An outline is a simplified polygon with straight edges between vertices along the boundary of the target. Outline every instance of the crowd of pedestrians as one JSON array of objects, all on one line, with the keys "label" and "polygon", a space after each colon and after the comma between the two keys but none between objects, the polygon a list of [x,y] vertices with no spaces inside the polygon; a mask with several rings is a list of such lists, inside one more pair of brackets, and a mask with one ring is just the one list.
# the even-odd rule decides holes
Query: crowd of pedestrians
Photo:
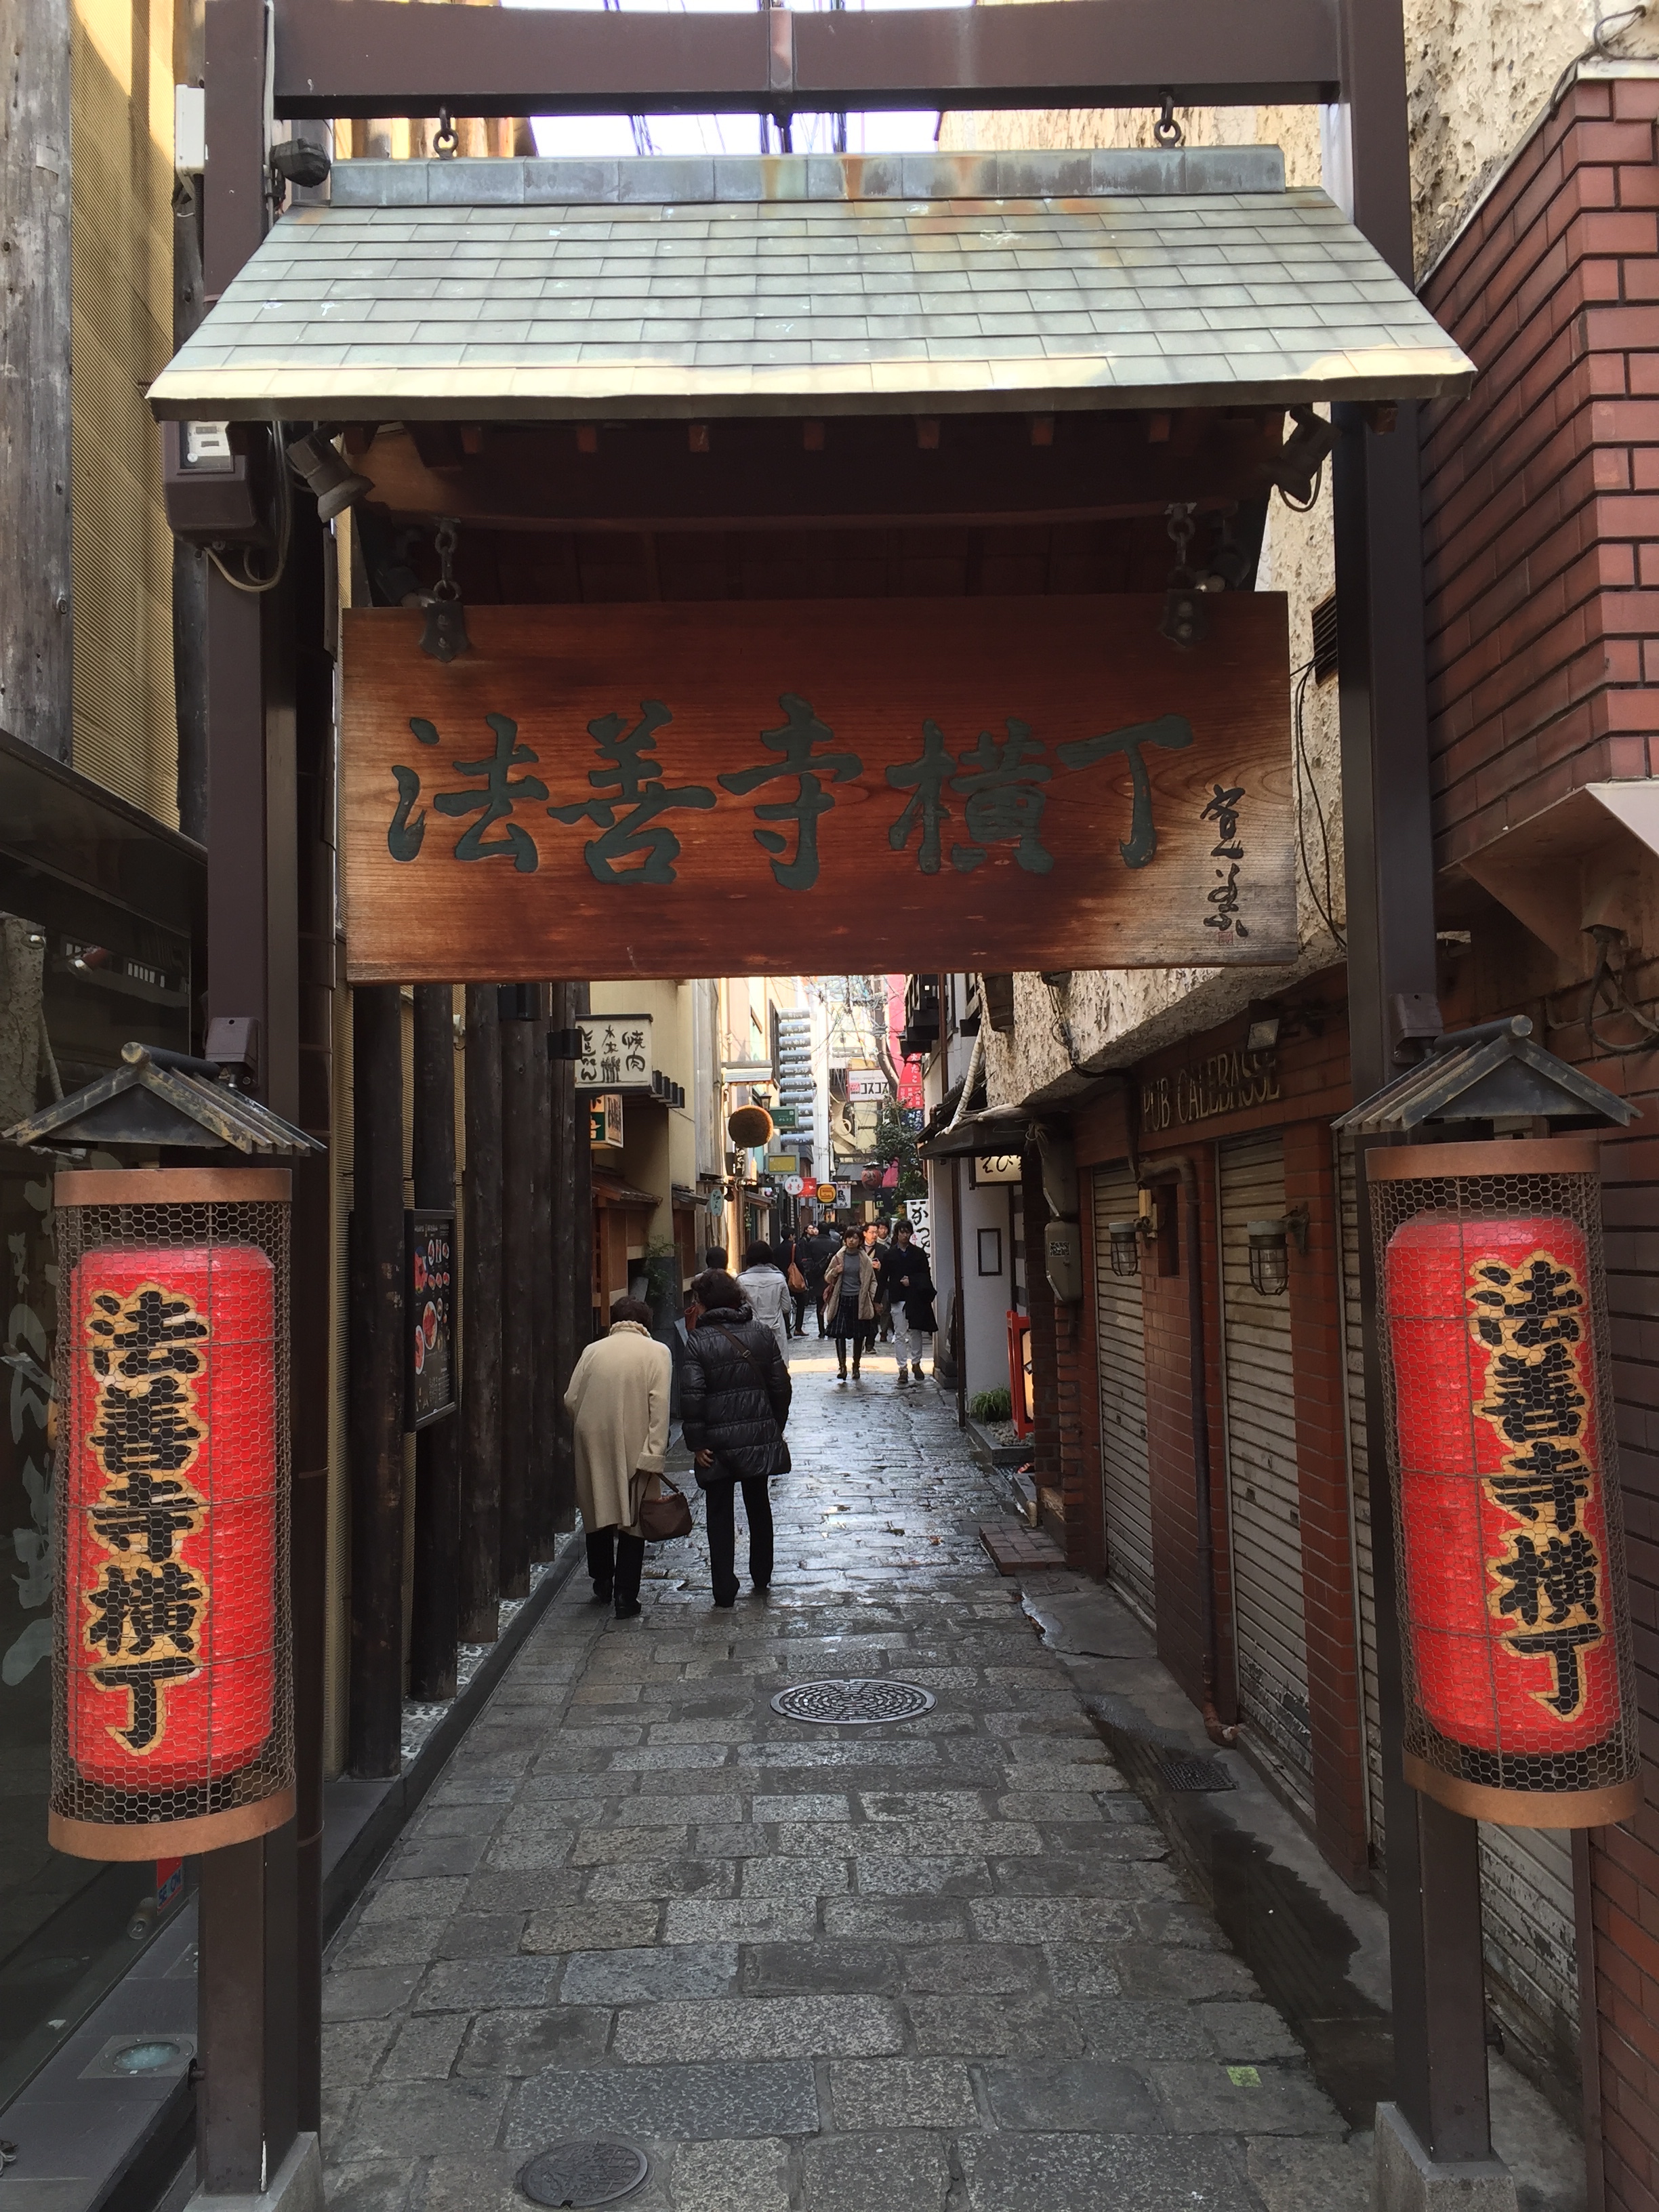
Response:
[{"label": "crowd of pedestrians", "polygon": [[[921,1380],[926,1341],[937,1332],[934,1287],[927,1255],[907,1218],[847,1226],[837,1235],[825,1224],[786,1240],[777,1252],[763,1241],[750,1243],[738,1275],[728,1273],[726,1249],[710,1246],[688,1293],[678,1382],[681,1431],[702,1493],[715,1607],[732,1607],[742,1587],[736,1569],[736,1498],[741,1489],[749,1540],[748,1571],[754,1593],[763,1596],[773,1574],[774,1531],[768,1484],[791,1467],[786,1434],[792,1395],[787,1356],[790,1340],[803,1338],[805,1304],[813,1304],[819,1337],[834,1340],[840,1382],[861,1380],[863,1358],[880,1338],[894,1341],[900,1386]],[[564,1398],[574,1427],[577,1492],[595,1601],[612,1604],[618,1620],[637,1616],[644,1553],[662,1516],[646,1512],[662,1498],[675,1377],[672,1351],[653,1335],[651,1307],[629,1297],[614,1302],[608,1333],[582,1351]]]}]

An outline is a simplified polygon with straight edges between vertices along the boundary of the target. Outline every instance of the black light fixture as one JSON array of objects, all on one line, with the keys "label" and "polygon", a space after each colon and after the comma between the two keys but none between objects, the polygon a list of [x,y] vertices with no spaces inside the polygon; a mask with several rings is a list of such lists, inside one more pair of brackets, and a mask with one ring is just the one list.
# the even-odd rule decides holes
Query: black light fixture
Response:
[{"label": "black light fixture", "polygon": [[316,497],[319,521],[328,522],[353,505],[373,488],[370,481],[350,470],[325,431],[319,430],[297,440],[287,447],[288,459]]},{"label": "black light fixture", "polygon": [[1276,1014],[1252,1018],[1247,1031],[1244,1048],[1247,1053],[1254,1054],[1273,1050],[1279,1042],[1282,1018]]},{"label": "black light fixture", "polygon": [[1282,1217],[1249,1221],[1247,1226],[1250,1282],[1261,1296],[1285,1295],[1289,1286],[1288,1246],[1293,1240],[1299,1253],[1306,1250],[1309,1211],[1305,1206],[1294,1208]]}]

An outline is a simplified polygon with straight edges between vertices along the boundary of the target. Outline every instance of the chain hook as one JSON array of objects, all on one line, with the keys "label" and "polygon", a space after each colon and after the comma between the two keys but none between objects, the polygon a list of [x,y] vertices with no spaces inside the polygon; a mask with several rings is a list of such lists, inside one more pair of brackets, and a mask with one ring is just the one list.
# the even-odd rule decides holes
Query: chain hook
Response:
[{"label": "chain hook", "polygon": [[1163,90],[1161,112],[1153,125],[1153,136],[1159,147],[1170,149],[1179,148],[1185,143],[1185,130],[1175,115],[1172,88],[1166,88]]},{"label": "chain hook", "polygon": [[441,106],[437,128],[433,139],[434,152],[439,159],[447,160],[455,158],[458,149],[458,137],[447,106]]},{"label": "chain hook", "polygon": [[439,556],[441,573],[439,581],[434,586],[432,596],[448,600],[458,600],[460,593],[453,575],[453,558],[459,541],[457,520],[451,518],[440,518],[435,537],[435,549]]},{"label": "chain hook", "polygon": [[1167,532],[1176,549],[1176,561],[1170,577],[1171,583],[1191,575],[1186,556],[1195,531],[1195,526],[1193,520],[1196,501],[1171,501],[1166,508]]},{"label": "chain hook", "polygon": [[422,650],[446,665],[459,653],[471,649],[465,614],[453,568],[459,527],[454,518],[439,518],[434,540],[440,564],[440,578],[431,589],[420,597],[427,617],[419,644]]}]

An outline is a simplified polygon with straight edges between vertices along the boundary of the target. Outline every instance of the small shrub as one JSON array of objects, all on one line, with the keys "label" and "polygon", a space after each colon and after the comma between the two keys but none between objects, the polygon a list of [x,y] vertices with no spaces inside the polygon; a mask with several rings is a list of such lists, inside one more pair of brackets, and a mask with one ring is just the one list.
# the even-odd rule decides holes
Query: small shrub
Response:
[{"label": "small shrub", "polygon": [[969,1412],[975,1420],[985,1422],[1006,1421],[1012,1417],[1012,1401],[1010,1389],[1003,1387],[975,1394],[969,1401]]}]

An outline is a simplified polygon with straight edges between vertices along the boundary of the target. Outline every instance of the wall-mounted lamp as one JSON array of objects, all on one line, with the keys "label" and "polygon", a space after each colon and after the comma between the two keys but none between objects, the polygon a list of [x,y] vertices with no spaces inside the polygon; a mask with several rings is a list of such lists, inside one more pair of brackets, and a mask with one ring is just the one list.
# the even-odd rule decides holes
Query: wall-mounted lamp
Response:
[{"label": "wall-mounted lamp", "polygon": [[1150,1234],[1151,1224],[1146,1216],[1139,1215],[1109,1222],[1108,1227],[1112,1268],[1115,1274],[1125,1278],[1133,1278],[1139,1273],[1139,1250],[1141,1241]]},{"label": "wall-mounted lamp", "polygon": [[325,434],[319,431],[299,439],[287,447],[288,459],[317,498],[319,520],[326,523],[350,507],[373,487],[369,480],[352,471]]},{"label": "wall-mounted lamp", "polygon": [[1245,1048],[1247,1053],[1256,1054],[1273,1049],[1279,1042],[1282,1018],[1277,1015],[1252,1020],[1246,1033]]},{"label": "wall-mounted lamp", "polygon": [[1306,1251],[1309,1215],[1306,1206],[1298,1206],[1279,1218],[1251,1221],[1247,1224],[1250,1279],[1253,1288],[1262,1296],[1280,1296],[1288,1291],[1288,1245],[1293,1241],[1299,1253]]}]

